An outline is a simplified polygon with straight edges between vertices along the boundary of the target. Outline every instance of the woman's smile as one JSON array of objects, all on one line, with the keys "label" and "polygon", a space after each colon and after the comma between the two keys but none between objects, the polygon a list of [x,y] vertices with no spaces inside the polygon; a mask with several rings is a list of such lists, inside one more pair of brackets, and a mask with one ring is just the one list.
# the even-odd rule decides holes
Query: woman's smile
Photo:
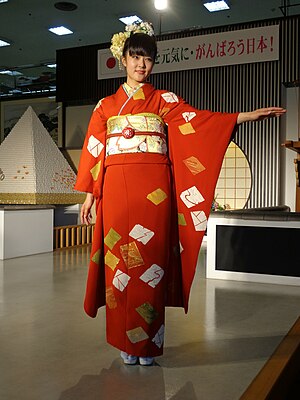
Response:
[{"label": "woman's smile", "polygon": [[127,84],[132,87],[135,87],[137,84],[142,83],[146,80],[152,71],[153,66],[154,62],[151,57],[138,55],[129,55],[127,52],[126,57],[123,57],[122,62],[126,69],[127,75]]}]

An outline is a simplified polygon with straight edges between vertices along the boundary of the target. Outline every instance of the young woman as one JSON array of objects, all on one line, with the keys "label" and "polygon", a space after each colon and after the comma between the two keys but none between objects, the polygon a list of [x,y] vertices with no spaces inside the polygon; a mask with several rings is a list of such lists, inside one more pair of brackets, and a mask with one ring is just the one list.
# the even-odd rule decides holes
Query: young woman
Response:
[{"label": "young woman", "polygon": [[90,224],[90,210],[95,200],[97,214],[84,305],[86,313],[95,318],[99,307],[106,305],[107,342],[121,350],[121,356],[126,364],[152,365],[155,356],[163,354],[165,306],[183,307],[187,313],[189,296],[199,250],[206,227],[215,188],[225,151],[238,125],[247,121],[256,121],[284,114],[285,110],[279,107],[264,108],[244,113],[217,113],[195,109],[174,93],[156,89],[146,81],[151,73],[157,53],[157,48],[153,30],[149,23],[130,25],[126,32],[113,35],[111,51],[126,68],[127,80],[114,95],[102,99],[95,108],[91,118],[82,152],[75,189],[88,193],[81,209],[81,223]]}]

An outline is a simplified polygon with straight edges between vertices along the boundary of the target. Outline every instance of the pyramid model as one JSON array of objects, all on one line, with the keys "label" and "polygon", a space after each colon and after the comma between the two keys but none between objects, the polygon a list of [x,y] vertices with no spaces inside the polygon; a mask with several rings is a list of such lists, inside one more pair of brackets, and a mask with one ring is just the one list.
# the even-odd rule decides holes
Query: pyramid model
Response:
[{"label": "pyramid model", "polygon": [[76,178],[75,173],[37,116],[32,107],[28,107],[27,109],[0,146],[0,204],[71,204],[82,203],[84,200],[84,194],[77,191],[73,190]]}]

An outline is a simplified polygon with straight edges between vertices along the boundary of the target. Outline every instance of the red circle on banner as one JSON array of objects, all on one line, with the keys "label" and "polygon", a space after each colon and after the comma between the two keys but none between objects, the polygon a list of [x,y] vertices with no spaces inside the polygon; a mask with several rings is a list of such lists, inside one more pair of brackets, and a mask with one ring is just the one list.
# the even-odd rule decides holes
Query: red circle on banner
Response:
[{"label": "red circle on banner", "polygon": [[111,57],[107,59],[106,64],[107,68],[111,69],[115,67],[116,65],[116,59],[113,57]]}]

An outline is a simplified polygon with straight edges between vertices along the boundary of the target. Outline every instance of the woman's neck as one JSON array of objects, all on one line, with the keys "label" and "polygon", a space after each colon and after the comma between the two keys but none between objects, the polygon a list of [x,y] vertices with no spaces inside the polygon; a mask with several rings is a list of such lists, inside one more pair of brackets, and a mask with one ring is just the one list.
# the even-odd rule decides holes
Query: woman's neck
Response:
[{"label": "woman's neck", "polygon": [[139,83],[128,82],[127,80],[126,84],[130,89],[134,90],[140,87],[144,84],[143,82]]}]

